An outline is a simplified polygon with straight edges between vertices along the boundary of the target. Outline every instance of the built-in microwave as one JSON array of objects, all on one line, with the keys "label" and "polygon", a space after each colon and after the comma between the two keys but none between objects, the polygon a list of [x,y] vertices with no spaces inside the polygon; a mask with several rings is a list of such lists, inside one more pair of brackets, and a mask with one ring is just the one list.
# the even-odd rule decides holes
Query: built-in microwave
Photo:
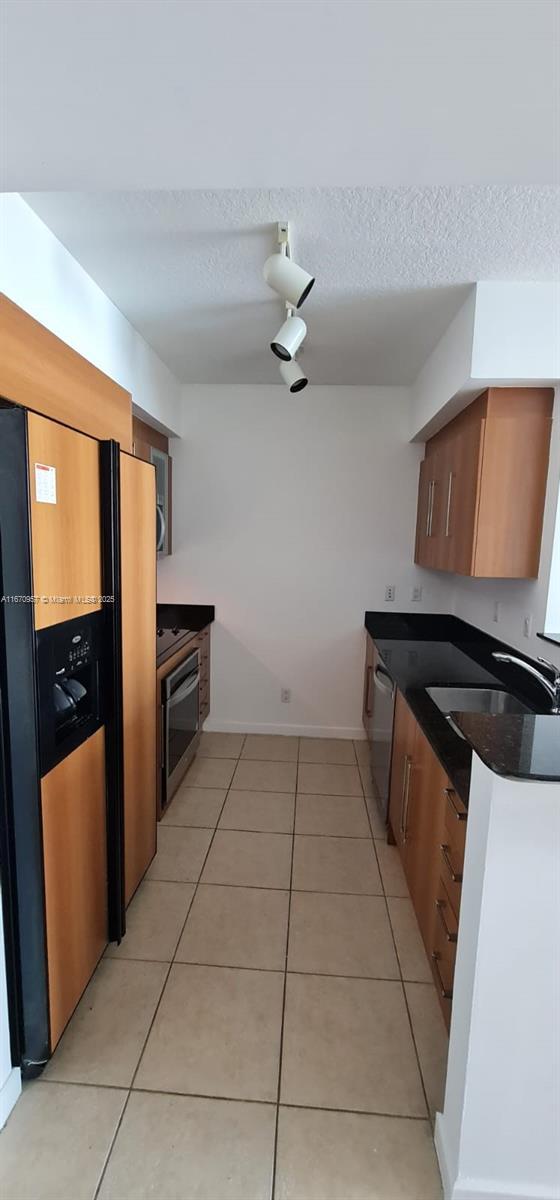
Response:
[{"label": "built-in microwave", "polygon": [[169,490],[170,486],[170,462],[168,454],[156,447],[150,446],[150,460],[155,467],[156,481],[156,546],[158,558],[170,554]]}]

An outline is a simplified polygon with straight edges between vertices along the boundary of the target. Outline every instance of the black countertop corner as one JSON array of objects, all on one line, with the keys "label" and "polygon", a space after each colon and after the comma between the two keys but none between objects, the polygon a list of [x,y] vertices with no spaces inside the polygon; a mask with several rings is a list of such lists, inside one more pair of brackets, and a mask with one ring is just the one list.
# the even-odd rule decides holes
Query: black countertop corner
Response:
[{"label": "black countertop corner", "polygon": [[[473,748],[495,773],[525,778],[560,780],[560,725],[558,717],[550,716],[546,693],[525,671],[510,664],[499,663],[491,656],[494,650],[512,651],[509,647],[451,614],[391,613],[385,611],[365,613],[365,627],[375,643],[388,673],[405,698],[461,799],[468,804]],[[427,694],[426,687],[442,686],[506,688],[532,711],[523,717],[464,714],[454,719],[463,734],[462,738]],[[529,741],[536,749],[528,751]]]},{"label": "black countertop corner", "polygon": [[471,746],[487,767],[497,774],[515,778],[554,781],[560,780],[560,717],[556,715],[530,714],[518,715],[497,715],[466,713],[455,713],[452,717]]},{"label": "black countertop corner", "polygon": [[196,633],[215,620],[215,605],[179,604],[157,603],[157,627],[187,629]]},{"label": "black countertop corner", "polygon": [[560,646],[560,632],[543,632],[541,633],[537,633],[537,637],[541,639],[557,646]]}]

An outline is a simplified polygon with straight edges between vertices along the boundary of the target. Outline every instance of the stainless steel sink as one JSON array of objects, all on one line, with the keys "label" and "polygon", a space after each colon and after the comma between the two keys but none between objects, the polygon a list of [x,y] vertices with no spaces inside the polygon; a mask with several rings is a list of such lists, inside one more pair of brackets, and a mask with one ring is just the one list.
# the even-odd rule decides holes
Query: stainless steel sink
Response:
[{"label": "stainless steel sink", "polygon": [[435,686],[426,688],[427,693],[443,714],[447,716],[452,712],[471,712],[491,714],[522,714],[532,712],[530,708],[506,691],[496,688],[467,688],[439,687]]}]

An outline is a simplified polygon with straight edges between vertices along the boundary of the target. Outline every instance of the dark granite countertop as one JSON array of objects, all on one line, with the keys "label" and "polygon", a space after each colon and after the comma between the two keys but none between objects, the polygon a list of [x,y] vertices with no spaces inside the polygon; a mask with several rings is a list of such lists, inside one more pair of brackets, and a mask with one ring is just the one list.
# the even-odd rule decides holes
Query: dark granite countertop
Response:
[{"label": "dark granite countertop", "polygon": [[[545,691],[520,668],[495,661],[492,657],[493,650],[512,651],[510,647],[454,616],[445,614],[366,612],[365,624],[393,681],[402,693],[462,800],[468,804],[472,755],[471,745],[478,751],[477,742],[463,741],[425,691],[427,686],[489,686],[505,688],[538,714],[548,714],[549,706]],[[503,774],[517,774],[507,766],[523,761],[511,745],[511,730],[508,736],[509,756],[505,741],[500,756],[495,748],[494,759],[503,763]],[[526,777],[541,778],[530,771]]]},{"label": "dark granite countertop", "polygon": [[543,632],[536,635],[541,639],[557,646],[560,646],[560,632]]},{"label": "dark granite countertop", "polygon": [[179,604],[157,603],[157,626],[165,628],[178,628],[198,632],[215,621],[215,605]]},{"label": "dark granite countertop", "polygon": [[556,781],[560,780],[560,716],[537,714],[513,715],[497,715],[466,713],[458,713],[452,715],[462,732],[486,766],[498,774],[516,778]]}]

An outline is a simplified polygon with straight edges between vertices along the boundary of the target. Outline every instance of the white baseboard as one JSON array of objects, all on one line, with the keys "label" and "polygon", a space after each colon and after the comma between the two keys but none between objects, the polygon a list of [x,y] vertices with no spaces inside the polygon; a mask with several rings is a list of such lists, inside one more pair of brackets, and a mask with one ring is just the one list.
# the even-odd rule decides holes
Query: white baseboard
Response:
[{"label": "white baseboard", "polygon": [[517,1185],[507,1181],[503,1182],[490,1180],[459,1178],[454,1187],[451,1194],[451,1200],[558,1200],[558,1190],[556,1186],[546,1187],[526,1183]]},{"label": "white baseboard", "polygon": [[263,723],[258,723],[247,721],[226,721],[209,717],[204,723],[205,732],[246,733],[327,738],[335,738],[353,740],[365,740],[365,733],[363,727],[329,727],[308,725]]},{"label": "white baseboard", "polygon": [[21,1073],[19,1068],[13,1067],[0,1090],[0,1130],[4,1126],[12,1110],[18,1099],[21,1092]]},{"label": "white baseboard", "polygon": [[545,1186],[528,1183],[518,1184],[509,1180],[499,1181],[478,1178],[452,1177],[442,1114],[438,1112],[436,1119],[434,1138],[439,1167],[442,1179],[445,1200],[558,1200],[558,1190],[555,1185]]}]

